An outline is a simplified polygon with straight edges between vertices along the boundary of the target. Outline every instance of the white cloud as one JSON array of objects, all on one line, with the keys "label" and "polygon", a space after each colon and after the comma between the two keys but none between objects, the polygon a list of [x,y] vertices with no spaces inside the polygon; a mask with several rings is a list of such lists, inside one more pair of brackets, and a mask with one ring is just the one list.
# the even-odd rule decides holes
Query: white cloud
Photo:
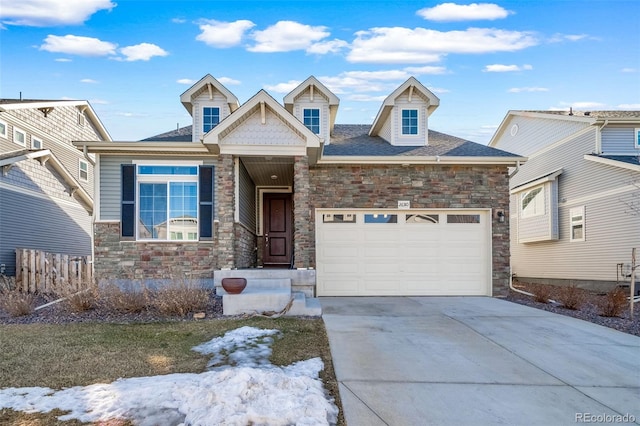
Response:
[{"label": "white cloud", "polygon": [[347,99],[351,101],[362,102],[381,102],[385,100],[387,96],[382,95],[380,96],[374,96],[359,94],[354,94],[347,97]]},{"label": "white cloud", "polygon": [[80,82],[88,84],[95,84],[99,82],[97,81],[92,79],[86,78],[85,79],[81,79]]},{"label": "white cloud", "polygon": [[217,80],[221,83],[225,85],[240,85],[241,83],[241,81],[232,78],[226,77],[218,77]]},{"label": "white cloud", "polygon": [[296,50],[307,50],[315,43],[331,35],[324,26],[311,26],[292,21],[280,21],[275,24],[262,31],[255,31],[252,36],[256,43],[255,45],[248,48],[249,51],[254,52],[266,53],[277,52],[284,52]]},{"label": "white cloud", "polygon": [[279,83],[275,85],[264,85],[264,89],[270,92],[283,93],[289,93],[299,85],[302,81],[291,80],[285,83]]},{"label": "white cloud", "polygon": [[621,72],[626,73],[634,73],[638,71],[636,68],[635,68],[626,67],[621,69]]},{"label": "white cloud", "polygon": [[310,46],[306,49],[306,52],[312,54],[319,54],[321,55],[329,53],[338,53],[343,49],[348,47],[349,45],[346,41],[335,39],[334,40],[322,42],[315,43]]},{"label": "white cloud", "polygon": [[403,69],[412,74],[416,75],[431,74],[435,75],[436,74],[446,74],[448,70],[444,67],[438,66],[425,66],[421,67],[408,67]]},{"label": "white cloud", "polygon": [[540,87],[522,87],[518,88],[511,88],[507,91],[510,93],[514,93],[533,92],[548,92],[549,90],[548,88]]},{"label": "white cloud", "polygon": [[349,71],[341,73],[340,75],[347,78],[361,79],[370,81],[371,80],[403,80],[408,78],[409,76],[407,72],[402,70],[388,70],[386,71]]},{"label": "white cloud", "polygon": [[31,26],[41,27],[46,26],[69,25],[76,25],[81,24],[90,18],[91,15],[101,10],[110,10],[117,5],[108,0],[15,0],[13,1],[3,1],[0,10],[0,19],[2,23],[10,25]]},{"label": "white cloud", "polygon": [[511,13],[497,4],[483,3],[474,3],[466,5],[460,5],[453,3],[443,3],[434,7],[417,10],[417,14],[427,20],[443,22],[448,21],[488,20],[492,20],[505,18]]},{"label": "white cloud", "polygon": [[179,84],[192,85],[197,81],[191,79],[183,78],[184,79],[178,79],[176,82]]},{"label": "white cloud", "polygon": [[199,27],[202,32],[195,38],[210,46],[221,48],[229,48],[240,44],[246,32],[256,25],[248,20],[240,20],[232,22],[222,22],[214,20],[204,20],[200,23]]},{"label": "white cloud", "polygon": [[574,108],[581,109],[597,109],[604,108],[606,105],[602,103],[585,101],[586,102],[575,102],[570,105]]},{"label": "white cloud", "polygon": [[442,56],[450,53],[467,54],[472,54],[521,50],[539,44],[536,38],[531,32],[524,32],[482,28],[470,28],[463,31],[453,31],[443,32],[424,28],[382,27],[357,32],[350,52],[346,59],[351,62],[364,63],[422,63],[437,62],[441,60]]},{"label": "white cloud", "polygon": [[187,22],[186,19],[182,18],[174,18],[170,21],[177,24],[182,24]]},{"label": "white cloud", "polygon": [[72,62],[72,60],[68,58],[58,58],[54,60],[57,62]]},{"label": "white cloud", "polygon": [[590,37],[586,34],[567,34],[557,33],[552,36],[551,37],[548,41],[552,43],[556,43],[565,41],[569,41],[573,42],[581,40]]},{"label": "white cloud", "polygon": [[429,90],[435,94],[451,93],[449,89],[434,87],[428,87]]},{"label": "white cloud", "polygon": [[140,44],[126,47],[120,49],[120,53],[124,55],[126,61],[147,61],[156,56],[167,56],[169,53],[155,44],[145,43]]},{"label": "white cloud", "polygon": [[45,40],[44,44],[40,46],[40,50],[50,51],[48,52],[71,54],[83,56],[103,56],[115,54],[117,45],[113,43],[100,40],[96,38],[71,35],[62,36],[48,35]]},{"label": "white cloud", "polygon": [[534,69],[531,65],[526,64],[521,66],[517,65],[510,65],[494,64],[485,66],[484,72],[513,72]]},{"label": "white cloud", "polygon": [[618,110],[619,109],[628,110],[636,110],[640,109],[640,103],[636,103],[634,104],[621,104],[617,105]]}]

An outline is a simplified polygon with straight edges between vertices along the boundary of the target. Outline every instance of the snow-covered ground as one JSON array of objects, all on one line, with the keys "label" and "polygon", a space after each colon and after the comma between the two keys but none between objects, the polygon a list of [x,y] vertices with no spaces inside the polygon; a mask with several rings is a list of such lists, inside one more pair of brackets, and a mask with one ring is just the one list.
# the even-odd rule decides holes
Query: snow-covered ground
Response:
[{"label": "snow-covered ground", "polygon": [[0,407],[27,412],[48,412],[56,408],[70,412],[60,417],[61,420],[76,419],[87,423],[116,418],[132,419],[137,425],[292,425],[336,424],[338,409],[324,389],[318,373],[325,367],[319,357],[280,368],[269,363],[273,338],[280,331],[241,327],[193,348],[197,352],[212,356],[206,372],[198,374],[177,374],[123,379],[107,384],[97,384],[60,390],[38,387],[0,389]]}]

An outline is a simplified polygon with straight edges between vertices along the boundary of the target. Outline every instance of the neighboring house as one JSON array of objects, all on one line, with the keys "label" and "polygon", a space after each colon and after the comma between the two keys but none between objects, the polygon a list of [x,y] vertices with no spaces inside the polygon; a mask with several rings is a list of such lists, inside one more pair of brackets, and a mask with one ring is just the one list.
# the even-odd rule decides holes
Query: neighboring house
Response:
[{"label": "neighboring house", "polygon": [[86,140],[110,141],[110,137],[91,107],[86,101],[67,101],[0,99],[0,272],[10,276],[15,276],[15,248],[26,248],[76,256],[92,254],[93,172],[93,159],[75,148],[70,141],[79,139]]},{"label": "neighboring house", "polygon": [[339,99],[314,77],[310,77],[285,97],[282,105],[262,89],[242,106],[230,91],[208,74],[179,97],[193,119],[193,125],[136,142],[73,142],[78,147],[96,155],[95,272],[98,278],[160,279],[182,274],[209,279],[224,269],[260,268],[267,277],[277,268],[294,270],[297,278],[304,277],[317,295],[502,295],[507,291],[509,276],[509,234],[503,215],[508,213],[508,169],[525,158],[428,129],[429,117],[439,104],[439,99],[414,78],[410,78],[386,98],[372,125],[335,125]]},{"label": "neighboring house", "polygon": [[590,112],[528,111],[509,111],[489,145],[528,157],[528,161],[513,172],[510,183],[511,199],[511,252],[513,273],[524,280],[561,284],[573,283],[603,290],[622,279],[619,264],[630,264],[632,247],[640,247],[640,212],[629,207],[640,202],[640,111],[594,111]]}]

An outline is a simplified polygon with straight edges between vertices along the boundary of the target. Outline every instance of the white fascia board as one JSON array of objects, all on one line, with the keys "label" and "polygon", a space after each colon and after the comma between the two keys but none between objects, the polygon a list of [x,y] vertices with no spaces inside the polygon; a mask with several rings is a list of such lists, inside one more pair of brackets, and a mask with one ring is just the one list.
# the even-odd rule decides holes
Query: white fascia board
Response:
[{"label": "white fascia board", "polygon": [[156,154],[161,155],[168,154],[179,155],[202,154],[210,154],[209,150],[203,143],[185,142],[107,142],[85,141],[72,141],[73,145],[82,150],[86,147],[88,152],[93,153],[105,153]]},{"label": "white fascia board", "polygon": [[24,153],[16,156],[3,159],[0,159],[0,167],[7,165],[13,164],[27,159],[33,159],[45,156],[53,155],[49,149],[44,149],[46,150],[41,150],[29,152]]},{"label": "white fascia board", "polygon": [[554,181],[563,171],[563,169],[559,169],[552,172],[536,178],[530,180],[511,189],[509,194],[515,194],[531,188],[539,185],[546,182]]},{"label": "white fascia board", "polygon": [[584,157],[585,160],[592,161],[598,163],[631,170],[640,172],[640,164],[636,165],[615,160],[599,157],[588,154],[585,154]]},{"label": "white fascia board", "polygon": [[375,164],[404,165],[433,164],[448,165],[448,164],[471,165],[498,165],[515,166],[526,161],[526,157],[459,157],[437,156],[426,156],[422,157],[416,156],[409,157],[387,156],[372,157],[360,156],[326,156],[318,161],[318,164]]},{"label": "white fascia board", "polygon": [[4,111],[24,109],[34,109],[51,107],[70,106],[77,106],[88,105],[87,101],[79,100],[68,100],[64,101],[45,101],[37,102],[21,101],[17,101],[14,103],[9,103],[0,105],[0,111]]}]

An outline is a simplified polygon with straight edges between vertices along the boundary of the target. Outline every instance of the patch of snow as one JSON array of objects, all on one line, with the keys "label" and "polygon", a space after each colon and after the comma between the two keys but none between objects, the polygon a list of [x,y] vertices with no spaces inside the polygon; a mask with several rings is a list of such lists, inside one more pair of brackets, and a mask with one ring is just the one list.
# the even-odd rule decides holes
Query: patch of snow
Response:
[{"label": "patch of snow", "polygon": [[[328,397],[318,374],[325,366],[320,358],[305,360],[283,367],[272,366],[269,362],[271,336],[279,334],[279,330],[262,330],[251,327],[243,327],[193,348],[197,352],[212,355],[211,370],[200,374],[172,374],[160,376],[119,379],[112,383],[73,387],[59,391],[40,387],[0,389],[0,407],[27,412],[48,412],[56,408],[70,413],[60,416],[60,420],[76,419],[83,422],[97,422],[116,418],[132,420],[136,425],[214,425],[218,424],[239,425],[311,425],[336,424],[338,409]],[[225,359],[236,366],[222,365]],[[248,354],[236,356],[240,351]]]}]

